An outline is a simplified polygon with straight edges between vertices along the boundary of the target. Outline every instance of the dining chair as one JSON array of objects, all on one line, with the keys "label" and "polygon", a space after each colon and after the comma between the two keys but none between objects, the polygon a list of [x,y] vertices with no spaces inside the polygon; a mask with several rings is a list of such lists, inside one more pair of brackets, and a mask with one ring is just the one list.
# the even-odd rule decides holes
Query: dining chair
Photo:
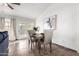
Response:
[{"label": "dining chair", "polygon": [[33,45],[34,47],[34,43],[36,43],[35,36],[36,34],[34,30],[28,30],[29,36],[30,37],[28,41],[29,41],[29,45],[31,45],[31,50]]},{"label": "dining chair", "polygon": [[38,43],[40,44],[38,44],[39,50],[39,54],[40,54],[42,46],[43,46],[44,50],[43,48],[44,52],[44,55],[47,49],[48,48],[45,48],[49,46],[50,50],[51,53],[52,51],[52,42],[53,30],[51,29],[47,29],[43,31],[45,32],[43,33],[39,33],[43,36],[42,37]]},{"label": "dining chair", "polygon": [[51,29],[48,29],[44,30],[44,37],[45,35],[44,40],[44,53],[47,48],[46,47],[48,44],[50,48],[50,52],[52,52],[52,42],[53,30]]},{"label": "dining chair", "polygon": [[37,38],[38,42],[37,40],[38,51],[39,49],[39,53],[41,56],[40,51],[41,53],[41,49],[42,47],[40,46],[44,44],[44,33],[40,33]]}]

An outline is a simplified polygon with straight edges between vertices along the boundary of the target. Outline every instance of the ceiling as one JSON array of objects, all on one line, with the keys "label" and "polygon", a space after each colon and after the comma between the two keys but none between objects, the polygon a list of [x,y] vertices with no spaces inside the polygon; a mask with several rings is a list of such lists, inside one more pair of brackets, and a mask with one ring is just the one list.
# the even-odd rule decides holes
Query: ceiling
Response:
[{"label": "ceiling", "polygon": [[12,10],[6,6],[1,6],[1,2],[0,5],[0,13],[8,14],[13,15],[24,17],[25,17],[29,18],[34,19],[40,16],[51,4],[49,3],[21,3],[21,5],[19,6],[13,5],[11,5],[15,8]]}]

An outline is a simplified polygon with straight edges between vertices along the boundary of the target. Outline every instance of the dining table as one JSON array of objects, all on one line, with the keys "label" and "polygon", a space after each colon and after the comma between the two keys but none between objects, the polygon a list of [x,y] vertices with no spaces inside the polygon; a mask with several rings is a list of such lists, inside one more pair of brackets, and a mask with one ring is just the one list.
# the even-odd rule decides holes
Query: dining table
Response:
[{"label": "dining table", "polygon": [[[41,38],[42,40],[43,38],[45,42],[45,38],[44,38],[45,36],[41,35],[45,33],[40,34],[42,33],[36,33],[35,37],[37,41],[38,46],[37,44],[38,47],[37,47],[39,51],[39,55],[40,54],[42,41],[41,42]],[[52,40],[50,40],[49,42],[50,50],[50,54],[52,51]],[[45,45],[44,48],[45,50]],[[43,41],[43,43],[44,43],[44,42]],[[44,51],[44,53],[45,53],[45,52]]]}]

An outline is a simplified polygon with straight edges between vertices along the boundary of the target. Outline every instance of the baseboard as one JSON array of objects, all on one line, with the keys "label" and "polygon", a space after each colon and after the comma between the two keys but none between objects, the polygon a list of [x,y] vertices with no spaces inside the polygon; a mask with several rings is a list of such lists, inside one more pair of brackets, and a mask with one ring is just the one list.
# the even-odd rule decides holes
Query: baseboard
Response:
[{"label": "baseboard", "polygon": [[68,48],[58,44],[54,43],[51,43],[61,47],[62,48],[64,48],[68,50],[75,51],[73,52],[79,53],[79,51],[72,49]]}]

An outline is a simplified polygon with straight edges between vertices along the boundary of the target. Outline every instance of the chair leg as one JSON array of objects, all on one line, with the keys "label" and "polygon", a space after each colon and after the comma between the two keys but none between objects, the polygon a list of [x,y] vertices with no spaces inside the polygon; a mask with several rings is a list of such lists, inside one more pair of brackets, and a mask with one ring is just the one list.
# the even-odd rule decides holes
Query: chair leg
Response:
[{"label": "chair leg", "polygon": [[46,51],[45,47],[45,43],[44,46],[44,56],[45,54],[45,49]]},{"label": "chair leg", "polygon": [[38,47],[38,43],[36,41],[36,47]]},{"label": "chair leg", "polygon": [[40,55],[41,46],[40,42],[38,42],[38,45],[39,53]]},{"label": "chair leg", "polygon": [[50,54],[52,51],[52,44],[51,40],[49,44],[50,46]]},{"label": "chair leg", "polygon": [[29,46],[30,44],[30,40],[28,40]]},{"label": "chair leg", "polygon": [[30,40],[28,40],[28,49],[30,46]]},{"label": "chair leg", "polygon": [[31,43],[31,51],[32,49],[32,41]]}]

